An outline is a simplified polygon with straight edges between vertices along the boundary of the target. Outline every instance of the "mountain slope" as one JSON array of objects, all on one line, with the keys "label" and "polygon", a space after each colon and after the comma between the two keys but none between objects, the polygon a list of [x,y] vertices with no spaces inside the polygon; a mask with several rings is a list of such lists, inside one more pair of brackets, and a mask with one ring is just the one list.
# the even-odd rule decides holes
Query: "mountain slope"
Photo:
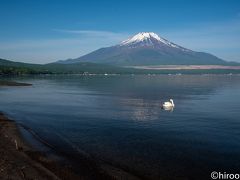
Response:
[{"label": "mountain slope", "polygon": [[117,65],[127,66],[132,65],[186,65],[190,64],[194,65],[219,64],[225,64],[226,62],[219,58],[213,55],[207,53],[201,52],[196,52],[178,45],[158,36],[157,34],[150,32],[152,33],[140,33],[124,41],[117,45],[109,47],[99,49],[88,54],[80,57],[76,59],[71,59],[64,61],[59,61],[58,63],[68,64],[72,63],[83,62],[89,62],[110,64]]}]

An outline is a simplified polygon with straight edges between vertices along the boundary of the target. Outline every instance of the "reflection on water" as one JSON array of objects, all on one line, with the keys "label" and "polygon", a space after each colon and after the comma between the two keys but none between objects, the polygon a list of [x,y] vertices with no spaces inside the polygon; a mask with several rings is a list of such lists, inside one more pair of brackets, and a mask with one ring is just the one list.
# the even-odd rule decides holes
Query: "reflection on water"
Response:
[{"label": "reflection on water", "polygon": [[127,98],[129,99],[122,98],[118,106],[127,107],[129,108],[128,111],[130,114],[128,114],[128,117],[133,120],[140,121],[145,121],[154,120],[158,119],[161,113],[161,102],[156,101],[152,100],[137,99]]},{"label": "reflection on water", "polygon": [[131,113],[126,115],[130,118],[128,119],[130,119],[138,121],[145,121],[156,120],[160,117],[163,110],[171,112],[173,112],[174,108],[175,107],[163,107],[162,105],[162,101],[156,100],[135,99],[129,98],[127,99],[123,98],[122,98],[119,103],[118,106],[124,107],[128,107],[129,109],[129,111],[127,112]]},{"label": "reflection on water", "polygon": [[[32,83],[33,87],[10,87],[0,88],[0,109],[8,114],[13,118],[32,128],[46,140],[57,148],[70,153],[85,152],[96,158],[103,160],[147,179],[180,179],[209,179],[209,172],[214,170],[231,171],[239,170],[240,164],[240,92],[240,76],[236,75],[231,76],[219,75],[191,75],[171,76],[158,75],[154,76],[60,76],[38,77],[23,77],[14,80]],[[174,109],[168,108],[162,109],[162,103],[168,98],[173,98],[176,105]]]}]

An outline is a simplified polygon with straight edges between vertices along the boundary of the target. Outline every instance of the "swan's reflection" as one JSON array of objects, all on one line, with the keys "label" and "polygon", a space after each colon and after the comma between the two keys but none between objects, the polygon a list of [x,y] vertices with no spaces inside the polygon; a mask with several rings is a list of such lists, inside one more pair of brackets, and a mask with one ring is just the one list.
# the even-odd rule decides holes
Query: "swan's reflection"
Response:
[{"label": "swan's reflection", "polygon": [[162,110],[165,110],[171,112],[173,111],[173,107],[167,107],[163,108],[161,102],[154,100],[136,99],[131,98],[133,99],[127,98],[129,99],[122,99],[121,104],[122,106],[127,107],[128,111],[126,112],[130,113],[127,115],[131,117],[131,119],[139,121],[146,121],[159,119]]}]

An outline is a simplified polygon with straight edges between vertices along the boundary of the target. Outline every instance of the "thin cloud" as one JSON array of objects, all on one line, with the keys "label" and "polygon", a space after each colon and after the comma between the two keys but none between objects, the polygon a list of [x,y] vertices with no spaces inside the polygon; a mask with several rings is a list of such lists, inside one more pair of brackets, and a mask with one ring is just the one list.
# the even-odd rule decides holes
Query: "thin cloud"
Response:
[{"label": "thin cloud", "polygon": [[99,48],[103,45],[106,44],[106,46],[110,45],[114,45],[119,42],[128,37],[130,35],[123,33],[118,33],[107,31],[82,30],[72,30],[54,29],[54,31],[64,33],[82,35],[80,36],[75,37],[63,35],[64,38],[58,38],[52,39],[54,38],[44,39],[27,39],[15,41],[7,42],[0,42],[0,50],[18,50],[28,48],[34,49],[41,48],[46,48],[56,46],[80,45],[89,45],[95,42],[93,46],[94,48],[97,44],[96,42],[100,43]]},{"label": "thin cloud", "polygon": [[122,38],[130,35],[126,33],[118,33],[109,31],[105,31],[89,30],[76,30],[60,29],[54,29],[54,31],[62,33],[72,34],[85,36],[92,37],[105,37],[118,38],[116,39]]},{"label": "thin cloud", "polygon": [[[0,42],[0,53],[2,58],[18,60],[18,61],[31,62],[34,60],[39,63],[45,63],[50,62],[61,59],[76,58],[102,47],[112,46],[120,42],[124,39],[130,35],[123,33],[117,33],[106,31],[82,30],[54,30],[58,32],[65,33],[59,38],[28,39],[18,40],[9,42]],[[69,35],[70,34],[74,34],[74,37]]]}]

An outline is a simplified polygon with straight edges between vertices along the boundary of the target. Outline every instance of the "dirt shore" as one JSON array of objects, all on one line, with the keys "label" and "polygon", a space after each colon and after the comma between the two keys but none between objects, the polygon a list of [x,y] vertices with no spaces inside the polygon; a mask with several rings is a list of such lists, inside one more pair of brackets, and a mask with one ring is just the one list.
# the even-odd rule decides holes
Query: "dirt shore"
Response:
[{"label": "dirt shore", "polygon": [[4,180],[7,179],[14,179],[18,180],[27,179],[59,179],[55,174],[45,168],[39,163],[31,159],[26,153],[32,151],[22,140],[15,122],[11,120],[6,117],[0,112],[0,179]]},{"label": "dirt shore", "polygon": [[47,155],[41,152],[34,149],[28,144],[24,140],[20,132],[17,124],[12,120],[8,118],[2,113],[0,111],[0,179],[3,180],[55,180],[63,179],[70,180],[80,180],[103,179],[115,179],[114,177],[104,172],[101,172],[101,169],[95,164],[87,159],[82,160],[79,165],[79,173],[73,170],[71,166],[67,165],[60,164],[60,163],[47,157]]},{"label": "dirt shore", "polygon": [[109,180],[116,179],[114,180],[122,179],[135,180],[140,179],[120,169],[109,166],[96,164],[94,160],[90,158],[80,157],[79,163],[78,174],[75,167],[74,171],[73,168],[69,166],[61,164],[47,157],[47,155],[32,148],[23,138],[20,132],[17,124],[12,120],[8,118],[2,113],[0,111],[0,180],[57,180],[61,179],[72,180],[89,180],[100,179]]},{"label": "dirt shore", "polygon": [[19,82],[11,81],[6,81],[0,80],[0,86],[30,86],[33,84]]}]

